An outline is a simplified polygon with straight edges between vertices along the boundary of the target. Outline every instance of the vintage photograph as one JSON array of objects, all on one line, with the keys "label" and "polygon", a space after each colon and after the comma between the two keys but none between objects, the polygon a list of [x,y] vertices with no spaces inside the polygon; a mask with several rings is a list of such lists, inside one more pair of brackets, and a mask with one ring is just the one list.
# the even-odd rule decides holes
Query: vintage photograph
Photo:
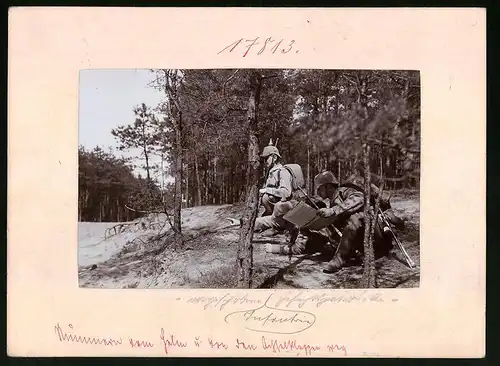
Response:
[{"label": "vintage photograph", "polygon": [[78,270],[80,287],[119,289],[148,288],[166,289],[173,288],[319,289],[414,288],[420,285],[420,110],[421,102],[420,71],[414,70],[258,69],[89,69],[80,71],[79,90],[78,205]]}]

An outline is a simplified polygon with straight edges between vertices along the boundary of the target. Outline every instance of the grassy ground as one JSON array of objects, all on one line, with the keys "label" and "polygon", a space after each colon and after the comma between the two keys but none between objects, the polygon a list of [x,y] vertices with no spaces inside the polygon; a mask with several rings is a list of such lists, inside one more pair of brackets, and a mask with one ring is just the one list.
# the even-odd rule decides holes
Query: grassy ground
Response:
[{"label": "grassy ground", "polygon": [[[133,225],[119,235],[103,240],[103,231],[111,224],[80,223],[79,258],[80,263],[79,274],[80,285],[84,287],[117,288],[232,288],[236,286],[235,262],[239,232],[237,228],[227,228],[226,217],[238,217],[241,208],[235,205],[197,207],[182,210],[183,232],[188,239],[184,248],[169,248],[158,254],[166,245],[173,243],[172,234],[158,225],[165,219],[161,217],[148,218],[157,223],[154,230],[143,230]],[[254,288],[304,288],[308,289],[341,288],[357,288],[364,269],[359,265],[351,265],[334,274],[326,274],[322,271],[329,258],[323,258],[319,255],[291,257],[265,253],[264,243],[286,243],[284,234],[271,237],[257,233],[254,237]],[[419,197],[416,191],[395,192],[391,200],[395,212],[406,220],[406,228],[396,233],[409,254],[417,265],[417,269],[410,269],[400,260],[384,257],[376,261],[378,287],[384,288],[403,287],[418,287],[420,278],[419,261],[420,256],[419,235]]]}]

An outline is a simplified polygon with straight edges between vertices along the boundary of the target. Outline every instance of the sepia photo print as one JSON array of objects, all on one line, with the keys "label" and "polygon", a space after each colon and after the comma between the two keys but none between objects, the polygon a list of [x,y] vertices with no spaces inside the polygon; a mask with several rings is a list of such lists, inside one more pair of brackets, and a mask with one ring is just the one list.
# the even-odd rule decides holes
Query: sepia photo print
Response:
[{"label": "sepia photo print", "polygon": [[419,287],[420,281],[420,72],[414,70],[252,69],[92,69],[80,71],[79,109],[78,266],[80,288],[179,288],[322,289]]}]

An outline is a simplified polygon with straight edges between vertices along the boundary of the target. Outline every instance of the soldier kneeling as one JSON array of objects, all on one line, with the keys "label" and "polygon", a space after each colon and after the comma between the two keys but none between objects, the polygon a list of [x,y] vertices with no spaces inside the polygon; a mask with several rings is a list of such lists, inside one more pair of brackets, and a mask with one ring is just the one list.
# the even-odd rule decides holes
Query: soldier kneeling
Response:
[{"label": "soldier kneeling", "polygon": [[[358,184],[350,183],[339,185],[337,180],[331,172],[327,171],[319,174],[315,178],[315,185],[317,194],[324,199],[328,198],[331,201],[330,208],[324,208],[319,210],[319,215],[327,218],[331,218],[333,224],[342,231],[342,236],[338,247],[334,256],[324,271],[326,273],[333,273],[339,270],[357,253],[363,253],[363,243],[365,226],[364,207],[364,191]],[[392,238],[389,232],[378,219],[374,231],[374,247],[375,257],[378,258],[388,255],[392,248]],[[389,200],[380,198],[380,207],[395,224],[401,225],[402,221],[395,216],[391,209]],[[374,196],[378,195],[378,187],[372,185],[372,189]],[[374,198],[370,197],[370,201],[373,205]]]}]

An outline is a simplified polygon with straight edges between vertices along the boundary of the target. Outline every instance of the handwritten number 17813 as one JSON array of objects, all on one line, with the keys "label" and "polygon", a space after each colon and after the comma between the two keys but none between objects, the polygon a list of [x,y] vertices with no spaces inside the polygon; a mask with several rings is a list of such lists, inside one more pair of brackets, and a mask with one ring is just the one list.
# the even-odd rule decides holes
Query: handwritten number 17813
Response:
[{"label": "handwritten number 17813", "polygon": [[[232,53],[239,45],[239,49],[243,49],[242,57],[246,57],[250,53],[252,49],[257,50],[256,54],[260,55],[266,52],[266,51],[275,54],[276,52],[280,53],[285,54],[289,53],[293,48],[296,40],[285,41],[284,39],[276,40],[271,37],[266,38],[264,41],[259,41],[260,37],[256,37],[255,39],[247,39],[241,38],[233,42],[225,47],[216,54],[220,54],[226,52]],[[295,53],[298,53],[299,51],[295,49]]]}]

